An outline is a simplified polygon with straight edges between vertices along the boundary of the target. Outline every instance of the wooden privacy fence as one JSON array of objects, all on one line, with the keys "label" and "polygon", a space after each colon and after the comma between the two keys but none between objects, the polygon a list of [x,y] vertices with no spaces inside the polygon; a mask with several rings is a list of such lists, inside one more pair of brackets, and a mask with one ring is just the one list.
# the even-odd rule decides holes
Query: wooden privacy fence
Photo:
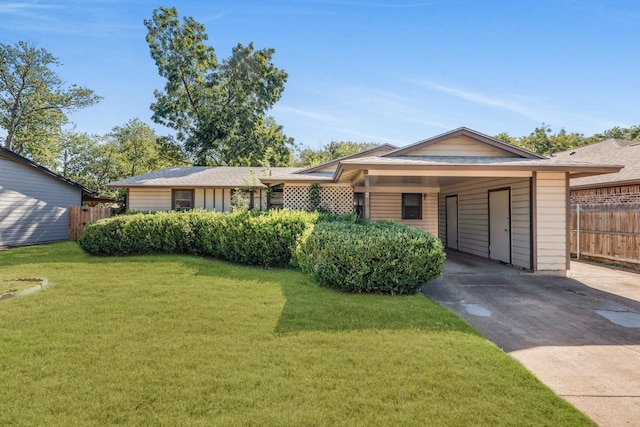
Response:
[{"label": "wooden privacy fence", "polygon": [[107,207],[84,207],[74,206],[69,208],[70,220],[70,240],[77,241],[83,230],[85,225],[86,224],[91,221],[97,219],[111,216],[111,209]]},{"label": "wooden privacy fence", "polygon": [[612,204],[610,205],[580,205],[572,207],[570,223],[570,237],[571,253],[579,258],[584,257],[593,258],[640,266],[640,204]]}]

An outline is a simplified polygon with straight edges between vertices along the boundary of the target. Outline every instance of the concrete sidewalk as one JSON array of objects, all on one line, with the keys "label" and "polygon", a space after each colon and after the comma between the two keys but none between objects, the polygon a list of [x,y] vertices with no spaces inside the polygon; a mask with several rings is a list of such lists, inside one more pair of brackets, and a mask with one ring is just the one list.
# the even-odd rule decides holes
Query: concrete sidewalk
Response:
[{"label": "concrete sidewalk", "polygon": [[585,413],[601,426],[637,426],[640,422],[640,274],[583,262],[572,262],[571,277],[567,278],[534,275],[480,258],[456,252],[448,253],[444,277],[425,286],[422,291],[432,299],[460,315],[487,337],[518,360],[554,391]]}]

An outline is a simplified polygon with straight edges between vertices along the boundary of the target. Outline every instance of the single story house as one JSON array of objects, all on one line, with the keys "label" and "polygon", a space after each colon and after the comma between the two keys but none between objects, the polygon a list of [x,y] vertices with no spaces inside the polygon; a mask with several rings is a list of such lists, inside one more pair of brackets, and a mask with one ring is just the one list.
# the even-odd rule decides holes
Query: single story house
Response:
[{"label": "single story house", "polygon": [[309,205],[309,187],[319,183],[321,190],[321,206],[336,213],[359,212],[368,220],[390,219],[420,228],[440,238],[447,247],[540,273],[565,275],[569,267],[569,179],[620,171],[620,165],[598,165],[571,160],[544,157],[467,128],[462,127],[402,148],[385,145],[307,169],[271,168],[170,168],[112,183],[111,187],[127,187],[129,208],[135,210],[166,210],[185,207],[228,210],[232,190],[257,188],[246,176],[254,178],[266,187],[253,193],[254,207],[267,208],[266,188],[282,202],[275,205],[293,209],[307,209]]},{"label": "single story house", "polygon": [[70,222],[68,209],[72,206],[82,206],[83,197],[96,197],[96,193],[12,151],[0,147],[0,248],[68,240]]},{"label": "single story house", "polygon": [[576,148],[555,154],[554,158],[562,160],[598,163],[606,162],[625,166],[620,172],[607,174],[576,178],[572,178],[570,182],[571,200],[571,205],[623,204],[640,203],[640,141],[617,139],[609,139],[600,142]]}]

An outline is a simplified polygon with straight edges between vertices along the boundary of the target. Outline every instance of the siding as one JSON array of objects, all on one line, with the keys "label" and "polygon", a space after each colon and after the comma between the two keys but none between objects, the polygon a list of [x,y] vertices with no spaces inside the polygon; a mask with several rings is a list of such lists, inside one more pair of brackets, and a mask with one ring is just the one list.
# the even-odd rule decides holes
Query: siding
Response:
[{"label": "siding", "polygon": [[476,141],[474,139],[464,136],[453,138],[423,147],[418,147],[409,153],[403,154],[406,156],[470,156],[493,157],[518,157],[514,154],[490,145]]},{"label": "siding", "polygon": [[489,243],[488,192],[493,189],[506,188],[511,188],[511,256],[513,265],[528,269],[532,268],[531,263],[531,253],[530,182],[528,178],[493,178],[489,179],[473,179],[458,184],[442,187],[439,199],[439,234],[446,246],[446,196],[458,195],[458,250],[486,258],[490,255],[488,249]]},{"label": "siding", "polygon": [[81,189],[65,183],[53,177],[47,175],[33,168],[0,156],[0,247],[26,245],[68,240],[69,236],[69,206],[80,206],[82,202],[82,193]]},{"label": "siding", "polygon": [[[372,221],[386,219],[390,219],[396,222],[416,227],[428,232],[438,238],[438,197],[437,193],[429,193],[426,199],[423,200],[422,207],[422,220],[402,220],[402,197],[401,193],[370,193],[370,200],[371,211],[370,218]],[[416,190],[407,190],[407,194]]]},{"label": "siding", "polygon": [[567,237],[567,198],[566,173],[537,173],[535,181],[537,222],[536,226],[537,234],[537,270],[564,271],[568,270],[567,261],[568,248]]},{"label": "siding", "polygon": [[166,211],[171,210],[172,192],[170,188],[129,188],[128,207],[127,205],[128,210],[145,212],[152,211]]},{"label": "siding", "polygon": [[[129,189],[129,210],[147,212],[171,210],[172,202],[172,188],[167,188],[149,187],[145,188],[133,187]],[[194,207],[198,209],[204,209],[227,212],[231,211],[231,189],[225,188],[194,188]],[[266,192],[258,190],[254,195],[254,203],[255,209],[261,209],[265,210],[267,206],[266,197]]]}]

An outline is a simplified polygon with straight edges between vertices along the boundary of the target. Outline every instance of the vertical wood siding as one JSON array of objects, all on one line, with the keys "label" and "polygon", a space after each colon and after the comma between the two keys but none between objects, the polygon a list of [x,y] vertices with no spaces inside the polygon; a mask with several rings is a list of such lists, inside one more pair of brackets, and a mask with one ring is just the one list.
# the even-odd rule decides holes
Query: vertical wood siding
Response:
[{"label": "vertical wood siding", "polygon": [[23,165],[15,161],[0,157],[0,247],[26,245],[68,240],[69,236],[69,207],[74,206],[80,206],[82,202],[82,194],[81,189],[65,183],[55,178],[40,172],[32,167]]},{"label": "vertical wood siding", "polygon": [[[416,227],[428,232],[438,238],[438,197],[437,193],[429,193],[426,199],[423,199],[422,208],[422,220],[402,220],[402,193],[371,193],[370,197],[371,211],[371,221],[386,219],[390,219],[396,222]],[[416,190],[407,190],[407,194]]]},{"label": "vertical wood siding", "polygon": [[489,254],[489,218],[488,193],[490,189],[511,188],[511,220],[512,264],[524,268],[531,269],[530,194],[530,182],[528,178],[490,178],[469,180],[458,184],[442,187],[440,194],[438,206],[439,214],[439,234],[446,246],[446,197],[452,195],[458,195],[458,250],[487,258]]},{"label": "vertical wood siding", "polygon": [[558,271],[567,271],[567,198],[566,177],[565,173],[544,173],[538,172],[535,183],[536,189],[537,231],[537,270]]}]

